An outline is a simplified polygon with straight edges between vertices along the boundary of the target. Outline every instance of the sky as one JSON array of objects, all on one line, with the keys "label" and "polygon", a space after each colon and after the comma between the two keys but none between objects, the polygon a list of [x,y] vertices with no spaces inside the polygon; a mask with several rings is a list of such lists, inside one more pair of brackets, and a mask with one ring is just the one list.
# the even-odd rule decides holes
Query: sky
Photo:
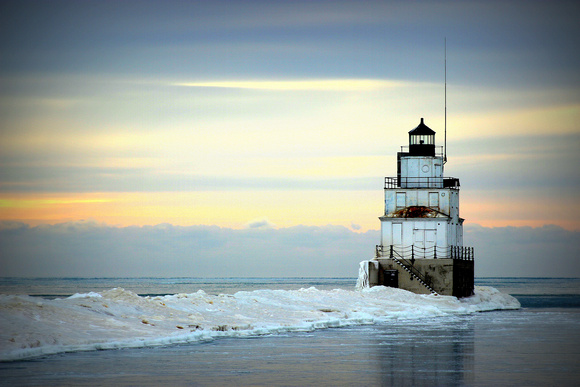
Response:
[{"label": "sky", "polygon": [[[160,272],[155,260],[169,259],[172,266],[163,275],[215,276],[206,263],[218,256],[229,262],[244,260],[244,275],[275,276],[285,272],[307,276],[356,275],[358,261],[372,257],[383,210],[383,178],[396,175],[396,153],[422,118],[436,133],[436,143],[443,146],[445,115],[445,45],[447,76],[447,175],[461,179],[460,212],[466,224],[465,244],[476,246],[481,263],[476,265],[476,275],[518,275],[519,264],[556,256],[559,261],[548,270],[539,266],[526,275],[580,276],[580,268],[575,264],[580,238],[580,126],[580,27],[576,21],[580,8],[576,1],[138,1],[22,1],[0,2],[0,236],[4,275],[96,275],[95,263],[115,256],[109,275],[148,275]],[[169,235],[187,235],[195,241],[166,248],[168,241],[151,230],[163,229]],[[336,233],[353,243],[335,250]],[[270,271],[263,269],[273,250],[277,261]],[[155,246],[144,255],[157,253],[145,260],[141,241]],[[273,269],[284,262],[296,262],[296,269]],[[108,253],[117,240],[125,240],[127,246]],[[299,263],[304,260],[321,264],[315,271]],[[328,272],[332,251],[339,265]],[[232,243],[214,244],[228,234]],[[59,259],[68,253],[74,264]]]}]

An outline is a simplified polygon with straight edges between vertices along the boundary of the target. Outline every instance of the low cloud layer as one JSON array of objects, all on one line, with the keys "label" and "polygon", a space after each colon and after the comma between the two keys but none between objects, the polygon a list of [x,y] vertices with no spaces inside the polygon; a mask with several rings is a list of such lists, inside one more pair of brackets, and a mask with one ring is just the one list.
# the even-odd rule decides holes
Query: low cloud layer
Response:
[{"label": "low cloud layer", "polygon": [[[309,227],[303,226],[275,229],[271,227],[261,227],[236,230],[211,226],[198,226],[184,227],[167,224],[139,227],[115,227],[90,221],[83,221],[33,227],[13,222],[0,223],[0,276],[52,277],[56,276],[97,277],[181,276],[196,277],[357,277],[358,262],[373,257],[374,247],[380,240],[379,231],[373,230],[363,233],[354,232],[343,226]],[[580,277],[580,264],[577,259],[580,237],[580,231],[568,231],[557,226],[488,228],[470,224],[465,230],[465,244],[476,247],[476,277],[501,276]]]},{"label": "low cloud layer", "polygon": [[494,227],[490,228],[477,225],[470,225],[465,228],[464,243],[474,246],[476,250],[476,276],[531,277],[580,277],[580,263],[578,259],[580,254],[580,231],[571,231],[552,225],[534,228],[530,227]]}]

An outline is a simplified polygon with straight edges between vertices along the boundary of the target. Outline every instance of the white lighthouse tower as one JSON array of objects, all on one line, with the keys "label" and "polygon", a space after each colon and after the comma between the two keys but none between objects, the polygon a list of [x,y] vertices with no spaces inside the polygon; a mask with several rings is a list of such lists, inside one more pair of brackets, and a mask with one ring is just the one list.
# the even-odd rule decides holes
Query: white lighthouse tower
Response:
[{"label": "white lighthouse tower", "polygon": [[444,177],[445,157],[441,148],[435,146],[435,132],[427,126],[422,117],[420,124],[409,132],[409,146],[403,146],[397,157],[397,177],[385,177],[385,213],[379,218],[381,222],[381,244],[376,246],[375,259],[361,263],[361,267],[365,266],[369,285],[383,285],[402,288],[418,293],[432,293],[450,295],[461,297],[472,295],[474,278],[473,248],[463,246],[463,220],[459,215],[459,178]]}]

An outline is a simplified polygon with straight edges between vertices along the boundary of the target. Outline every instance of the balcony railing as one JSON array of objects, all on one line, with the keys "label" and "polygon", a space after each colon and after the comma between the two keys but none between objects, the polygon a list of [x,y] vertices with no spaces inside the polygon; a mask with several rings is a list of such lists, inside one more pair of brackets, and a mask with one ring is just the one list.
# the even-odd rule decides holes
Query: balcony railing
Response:
[{"label": "balcony railing", "polygon": [[420,259],[441,259],[448,258],[459,260],[463,260],[474,261],[474,247],[458,246],[449,246],[445,247],[433,246],[425,248],[413,245],[409,246],[390,245],[388,246],[376,245],[376,258],[393,258],[395,257],[409,260]]},{"label": "balcony railing", "polygon": [[448,177],[385,177],[384,189],[409,188],[449,188],[458,189],[460,185],[458,178]]}]

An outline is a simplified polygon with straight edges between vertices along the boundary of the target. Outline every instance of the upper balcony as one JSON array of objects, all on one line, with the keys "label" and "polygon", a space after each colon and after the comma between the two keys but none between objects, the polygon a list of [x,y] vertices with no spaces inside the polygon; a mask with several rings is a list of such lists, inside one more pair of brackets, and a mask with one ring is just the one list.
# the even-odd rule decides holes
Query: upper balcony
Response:
[{"label": "upper balcony", "polygon": [[385,189],[428,188],[444,188],[459,189],[460,185],[458,178],[448,177],[385,177],[385,182],[384,187]]}]

